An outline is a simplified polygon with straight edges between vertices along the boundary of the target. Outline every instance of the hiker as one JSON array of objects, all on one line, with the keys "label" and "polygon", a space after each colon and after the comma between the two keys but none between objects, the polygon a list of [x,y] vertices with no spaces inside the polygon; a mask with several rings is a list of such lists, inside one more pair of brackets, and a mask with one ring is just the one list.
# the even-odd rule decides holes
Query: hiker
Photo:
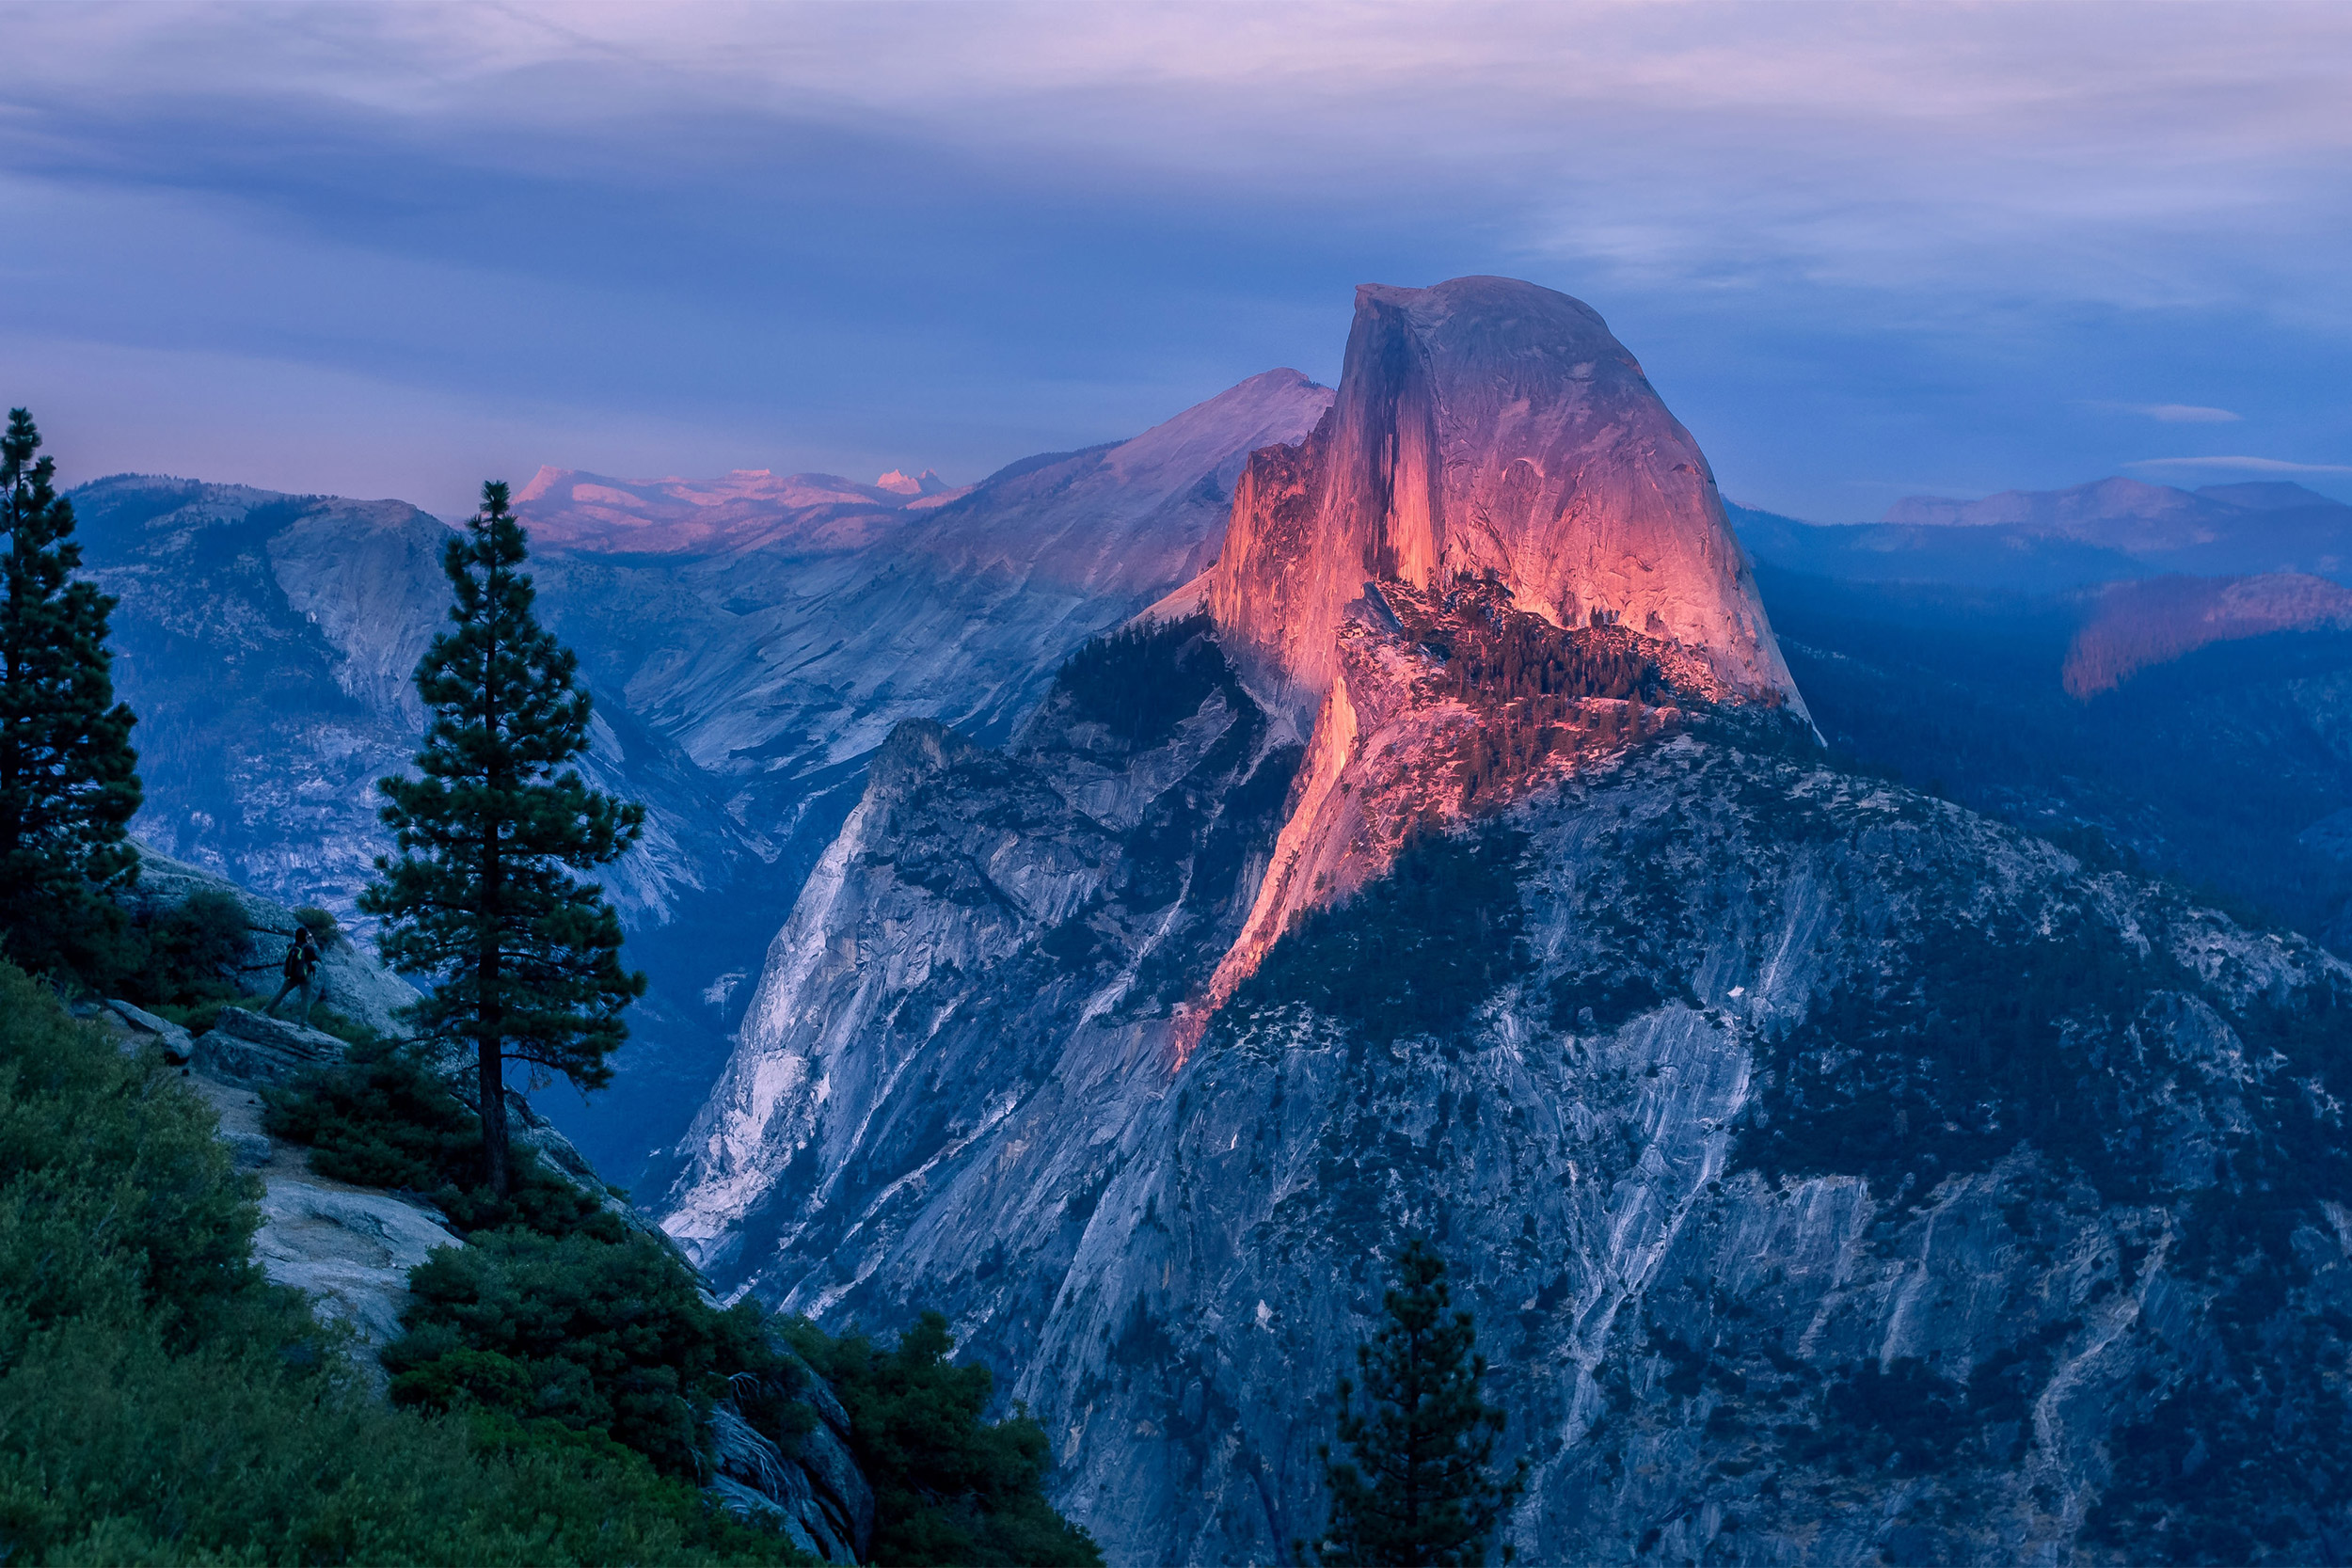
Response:
[{"label": "hiker", "polygon": [[283,963],[284,984],[262,1011],[272,1015],[276,1006],[298,987],[302,993],[301,1023],[308,1027],[313,1005],[313,983],[322,954],[308,925],[298,925],[287,949]]}]

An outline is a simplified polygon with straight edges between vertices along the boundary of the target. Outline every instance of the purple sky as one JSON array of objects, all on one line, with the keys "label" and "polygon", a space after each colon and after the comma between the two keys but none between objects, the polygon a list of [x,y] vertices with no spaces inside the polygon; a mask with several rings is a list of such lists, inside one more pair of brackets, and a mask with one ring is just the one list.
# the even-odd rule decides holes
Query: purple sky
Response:
[{"label": "purple sky", "polygon": [[128,468],[411,500],[456,515],[486,474],[523,480],[542,462],[625,475],[932,467],[961,482],[1013,457],[1123,436],[1273,364],[1334,377],[1355,284],[1503,272],[1574,293],[1601,310],[1707,449],[1733,498],[1830,521],[1876,516],[1898,496],[2062,485],[2116,472],[2187,484],[2282,476],[2352,498],[2352,6],[1828,6],[293,7],[0,5],[11,66],[0,78],[0,401],[30,404],[72,479]]}]

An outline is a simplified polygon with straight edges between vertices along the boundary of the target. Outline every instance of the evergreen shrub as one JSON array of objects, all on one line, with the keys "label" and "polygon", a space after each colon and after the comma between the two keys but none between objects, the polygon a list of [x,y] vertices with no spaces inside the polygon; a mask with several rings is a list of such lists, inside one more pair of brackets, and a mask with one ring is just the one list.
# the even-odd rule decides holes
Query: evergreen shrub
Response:
[{"label": "evergreen shrub", "polygon": [[730,1519],[621,1446],[548,1422],[478,1412],[463,1420],[383,1406],[296,1293],[271,1286],[250,1263],[255,1183],[233,1169],[210,1110],[151,1057],[124,1056],[105,1031],[69,1019],[51,994],[12,967],[0,964],[0,1561],[156,1563],[212,1561],[564,1563],[588,1562],[771,1563],[794,1558],[781,1533]]},{"label": "evergreen shrub", "polygon": [[961,1565],[965,1568],[1096,1568],[1104,1560],[1089,1535],[1061,1519],[1043,1497],[1042,1482],[1052,1462],[1045,1433],[1023,1410],[993,1425],[982,1421],[994,1384],[987,1367],[949,1362],[953,1342],[944,1315],[929,1310],[886,1352],[858,1332],[833,1338],[803,1318],[786,1328],[791,1346],[830,1383],[850,1417],[854,1454],[876,1494],[877,1522],[872,1559],[900,1568]]}]

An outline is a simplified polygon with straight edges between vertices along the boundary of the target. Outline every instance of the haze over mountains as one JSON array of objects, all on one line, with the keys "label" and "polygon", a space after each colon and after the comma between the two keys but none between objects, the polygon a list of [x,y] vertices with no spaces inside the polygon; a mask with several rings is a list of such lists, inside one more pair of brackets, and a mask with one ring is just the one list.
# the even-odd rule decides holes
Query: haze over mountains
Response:
[{"label": "haze over mountains", "polygon": [[1866,580],[1940,582],[2044,593],[2125,578],[2181,573],[2227,576],[2295,571],[2336,578],[2352,572],[2352,507],[2291,483],[2217,484],[2194,491],[2112,477],[2058,492],[2008,492],[1970,502],[1918,496],[1896,502],[1879,524],[1819,526],[1738,507],[1734,517],[1752,551],[1794,569]]}]

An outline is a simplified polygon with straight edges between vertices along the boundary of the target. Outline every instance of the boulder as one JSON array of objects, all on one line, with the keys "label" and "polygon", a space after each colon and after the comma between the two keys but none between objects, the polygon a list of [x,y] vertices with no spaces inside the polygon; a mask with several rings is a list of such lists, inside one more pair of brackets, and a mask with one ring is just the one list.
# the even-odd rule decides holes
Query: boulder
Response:
[{"label": "boulder", "polygon": [[167,1061],[176,1066],[188,1064],[193,1053],[193,1037],[184,1027],[149,1012],[124,1000],[115,999],[106,1002],[105,1007],[137,1034],[154,1037]]},{"label": "boulder", "polygon": [[194,1061],[198,1070],[221,1081],[255,1086],[287,1083],[306,1069],[342,1059],[346,1049],[343,1041],[323,1032],[241,1008],[223,1007],[211,1029],[194,1041]]},{"label": "boulder", "polygon": [[[253,1242],[256,1258],[272,1282],[306,1291],[323,1317],[349,1324],[372,1353],[401,1334],[401,1315],[408,1301],[407,1273],[437,1248],[465,1244],[428,1211],[386,1194],[287,1177],[270,1179],[261,1201],[262,1224]],[[358,1357],[363,1367],[374,1368],[373,1354]]]}]

